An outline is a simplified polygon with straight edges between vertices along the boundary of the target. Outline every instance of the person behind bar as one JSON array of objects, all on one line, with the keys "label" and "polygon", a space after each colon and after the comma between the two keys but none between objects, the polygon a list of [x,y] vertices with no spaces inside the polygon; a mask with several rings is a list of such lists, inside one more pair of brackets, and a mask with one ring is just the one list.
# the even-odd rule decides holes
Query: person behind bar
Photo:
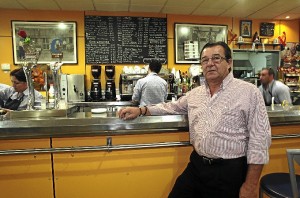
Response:
[{"label": "person behind bar", "polygon": [[266,109],[263,98],[258,88],[254,85],[235,78],[231,72],[232,58],[231,51],[227,44],[223,42],[217,42],[215,43],[207,43],[203,48],[201,52],[201,63],[205,80],[204,85],[193,89],[177,100],[167,103],[161,103],[154,106],[139,107],[127,107],[119,110],[119,117],[125,120],[135,118],[140,115],[188,114],[190,137],[190,141],[194,149],[190,156],[190,161],[184,171],[177,179],[168,198],[257,198],[257,188],[262,169],[269,159],[269,147],[271,143],[271,130]]},{"label": "person behind bar", "polygon": [[153,104],[157,104],[163,102],[167,100],[167,89],[168,89],[166,81],[160,77],[158,75],[162,67],[162,65],[159,61],[155,60],[152,60],[149,65],[149,74],[144,78],[138,80],[134,88],[132,97],[132,101],[142,106],[147,105]]},{"label": "person behind bar", "polygon": [[274,79],[275,73],[273,69],[271,68],[263,68],[260,74],[260,79],[261,85],[259,86],[259,90],[260,90],[263,96],[265,103],[265,105],[270,106],[272,102],[272,97],[274,97],[274,104],[282,104],[285,99],[289,104],[293,103],[291,101],[290,90],[288,86],[279,81],[275,80]]},{"label": "person behind bar", "polygon": [[[26,80],[26,77],[23,68],[19,68],[12,71],[11,70],[10,76],[13,86],[2,90],[0,90],[0,104],[2,108],[13,110],[25,110],[27,107],[29,91]],[[37,103],[41,102],[42,96],[38,91],[34,90],[35,98],[35,103]]]}]

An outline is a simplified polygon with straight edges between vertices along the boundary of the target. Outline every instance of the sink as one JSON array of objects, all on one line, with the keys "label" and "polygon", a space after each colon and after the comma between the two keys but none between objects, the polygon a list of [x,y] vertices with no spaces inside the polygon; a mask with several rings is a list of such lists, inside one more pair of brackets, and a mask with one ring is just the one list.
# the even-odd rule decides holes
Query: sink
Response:
[{"label": "sink", "polygon": [[46,117],[66,117],[67,115],[67,109],[54,109],[52,110],[31,110],[17,111],[13,111],[9,112],[9,115],[10,119],[21,118],[29,118]]}]

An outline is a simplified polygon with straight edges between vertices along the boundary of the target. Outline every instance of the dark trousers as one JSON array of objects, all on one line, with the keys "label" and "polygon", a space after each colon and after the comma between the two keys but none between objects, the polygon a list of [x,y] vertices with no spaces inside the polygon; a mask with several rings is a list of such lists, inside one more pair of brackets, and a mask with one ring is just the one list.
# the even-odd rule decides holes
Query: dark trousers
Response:
[{"label": "dark trousers", "polygon": [[210,160],[207,158],[199,156],[194,150],[191,154],[189,163],[184,171],[177,179],[172,190],[169,195],[169,198],[239,198],[239,191],[241,186],[244,182],[246,177],[247,169],[247,162],[246,157],[244,157],[233,159],[226,159]]}]

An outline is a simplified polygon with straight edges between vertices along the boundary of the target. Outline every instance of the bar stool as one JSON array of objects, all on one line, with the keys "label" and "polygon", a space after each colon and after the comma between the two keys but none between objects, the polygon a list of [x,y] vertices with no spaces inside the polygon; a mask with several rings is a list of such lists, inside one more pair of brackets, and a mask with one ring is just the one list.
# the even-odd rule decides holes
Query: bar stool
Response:
[{"label": "bar stool", "polygon": [[289,173],[271,173],[263,176],[260,181],[259,198],[263,198],[263,194],[265,194],[273,198],[299,198],[300,186],[300,175],[295,174],[294,162],[295,160],[299,166],[300,164],[300,149],[287,149],[287,154],[289,170]]}]

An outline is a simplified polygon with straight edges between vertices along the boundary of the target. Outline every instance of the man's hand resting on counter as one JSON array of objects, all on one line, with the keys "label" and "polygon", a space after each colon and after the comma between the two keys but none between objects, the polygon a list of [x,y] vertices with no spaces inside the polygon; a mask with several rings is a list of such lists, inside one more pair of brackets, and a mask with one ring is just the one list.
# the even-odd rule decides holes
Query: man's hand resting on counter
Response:
[{"label": "man's hand resting on counter", "polygon": [[143,116],[147,115],[151,115],[146,106],[142,107],[131,107],[121,108],[119,112],[118,111],[119,118],[123,119],[124,120],[128,120],[137,118],[139,116],[143,115]]},{"label": "man's hand resting on counter", "polygon": [[137,118],[140,114],[140,108],[136,107],[128,107],[124,108],[121,108],[119,112],[118,111],[119,118],[123,119],[124,120],[128,120]]}]

